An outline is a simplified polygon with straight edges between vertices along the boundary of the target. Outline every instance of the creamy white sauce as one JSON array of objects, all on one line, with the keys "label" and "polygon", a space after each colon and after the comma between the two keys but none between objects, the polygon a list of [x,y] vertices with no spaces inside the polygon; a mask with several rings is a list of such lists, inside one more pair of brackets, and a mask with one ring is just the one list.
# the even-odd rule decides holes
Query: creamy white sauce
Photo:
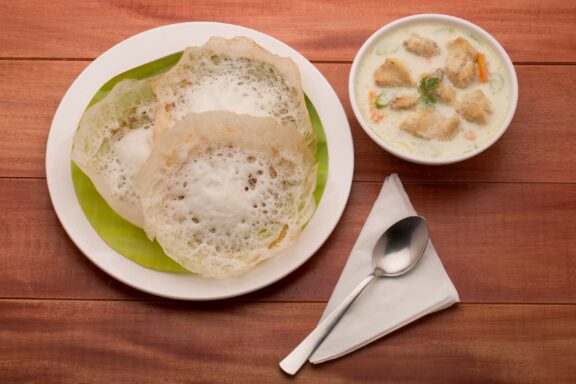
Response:
[{"label": "creamy white sauce", "polygon": [[[399,27],[391,31],[380,38],[367,53],[360,63],[356,81],[356,96],[360,110],[366,122],[385,142],[402,152],[420,157],[437,159],[455,157],[475,149],[487,141],[499,130],[508,111],[511,95],[511,83],[507,76],[504,64],[495,51],[479,36],[463,28],[437,23],[420,23]],[[486,124],[480,125],[460,118],[460,130],[451,140],[427,140],[418,138],[409,133],[399,129],[400,123],[426,105],[419,101],[417,107],[411,110],[394,111],[388,107],[378,111],[385,116],[378,122],[371,120],[372,109],[368,92],[373,91],[377,95],[383,92],[391,98],[395,95],[408,94],[418,95],[417,84],[422,73],[431,73],[438,68],[444,68],[448,51],[447,43],[462,36],[480,53],[485,55],[488,71],[488,83],[480,83],[476,75],[469,87],[463,89],[455,88],[457,101],[462,95],[480,89],[489,100],[493,112],[488,115]],[[381,88],[374,83],[374,72],[388,58],[397,58],[407,67],[416,86],[412,88],[392,87]],[[441,53],[428,59],[405,50],[402,42],[408,39],[412,33],[431,39],[440,47]],[[431,106],[447,118],[457,114],[452,106],[435,103]],[[443,84],[453,86],[444,75]],[[476,139],[470,140],[471,135]]]}]

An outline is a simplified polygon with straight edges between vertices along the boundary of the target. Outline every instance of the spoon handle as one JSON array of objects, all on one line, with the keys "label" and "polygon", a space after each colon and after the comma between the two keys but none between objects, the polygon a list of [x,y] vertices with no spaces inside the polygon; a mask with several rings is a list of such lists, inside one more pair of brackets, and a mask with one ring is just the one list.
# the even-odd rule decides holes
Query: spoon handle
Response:
[{"label": "spoon handle", "polygon": [[294,375],[308,359],[314,351],[358,296],[364,289],[376,276],[373,273],[362,280],[350,294],[323,320],[315,328],[291,353],[280,362],[281,369],[290,375]]}]

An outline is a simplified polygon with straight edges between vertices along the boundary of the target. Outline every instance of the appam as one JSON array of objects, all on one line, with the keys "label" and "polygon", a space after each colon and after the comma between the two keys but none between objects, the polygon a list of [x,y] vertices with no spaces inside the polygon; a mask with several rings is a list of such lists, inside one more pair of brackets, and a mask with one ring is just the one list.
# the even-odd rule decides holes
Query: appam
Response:
[{"label": "appam", "polygon": [[134,225],[143,227],[143,220],[138,197],[132,187],[133,178],[147,158],[151,150],[153,129],[155,116],[156,100],[151,87],[151,79],[139,80],[126,79],[116,84],[107,96],[89,108],[83,115],[73,140],[72,159],[91,180],[97,190],[115,212]]},{"label": "appam", "polygon": [[239,37],[228,39],[220,37],[211,37],[202,47],[187,47],[178,63],[169,71],[153,83],[154,91],[158,99],[154,132],[154,139],[170,128],[174,123],[191,112],[200,112],[216,110],[224,110],[261,117],[272,117],[283,127],[296,130],[304,137],[306,143],[314,149],[315,139],[305,103],[298,66],[290,59],[272,54],[249,38]]},{"label": "appam", "polygon": [[134,187],[140,199],[144,217],[144,229],[151,240],[157,239],[167,255],[187,269],[204,277],[223,278],[240,275],[260,262],[281,252],[293,243],[313,214],[315,207],[313,192],[316,185],[316,167],[314,156],[297,131],[283,127],[274,118],[243,115],[228,111],[209,111],[201,113],[192,113],[177,121],[172,128],[161,135],[155,143],[151,154],[134,179]]}]

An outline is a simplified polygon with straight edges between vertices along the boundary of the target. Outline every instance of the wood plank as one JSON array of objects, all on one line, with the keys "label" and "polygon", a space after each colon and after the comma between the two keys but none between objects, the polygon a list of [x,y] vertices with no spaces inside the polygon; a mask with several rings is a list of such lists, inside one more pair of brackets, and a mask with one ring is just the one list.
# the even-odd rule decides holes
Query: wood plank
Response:
[{"label": "wood plank", "polygon": [[[508,131],[497,144],[476,158],[454,165],[438,167],[421,166],[405,162],[390,155],[375,144],[364,132],[356,121],[351,110],[348,96],[347,81],[350,64],[316,64],[332,84],[344,105],[352,128],[356,160],[355,181],[380,181],[391,172],[399,172],[405,180],[424,181],[512,181],[531,182],[538,181],[561,182],[576,182],[576,170],[571,164],[576,164],[576,153],[573,149],[573,128],[576,124],[576,114],[572,113],[572,102],[576,89],[576,66],[518,66],[521,94],[516,116]],[[45,143],[53,115],[61,98],[69,85],[88,63],[52,61],[39,62],[21,61],[0,61],[0,74],[3,79],[3,86],[0,90],[0,135],[4,138],[0,143],[0,176],[29,177],[45,177],[44,163]]]},{"label": "wood plank", "polygon": [[[0,380],[12,383],[51,380],[62,383],[122,382],[129,383],[215,382],[222,383],[259,382],[267,383],[290,382],[291,378],[282,374],[277,364],[315,324],[323,309],[323,304],[302,304],[256,303],[204,305],[178,303],[45,301],[0,301]],[[297,377],[299,381],[319,383],[375,383],[380,382],[407,383],[421,382],[434,383],[458,382],[475,383],[546,382],[567,383],[576,381],[576,373],[572,365],[576,347],[576,306],[534,305],[460,305],[421,320],[342,359],[317,366],[306,365]]]},{"label": "wood plank", "polygon": [[573,3],[560,0],[539,1],[535,0],[524,1],[516,0],[507,2],[488,0],[471,4],[467,2],[440,3],[430,0],[407,3],[401,0],[384,2],[377,0],[336,2],[325,0],[312,2],[305,0],[283,2],[239,1],[196,1],[192,3],[175,0],[150,2],[136,1],[84,1],[71,3],[65,0],[51,1],[34,0],[23,2],[1,2],[0,7],[0,23],[4,26],[0,41],[0,56],[5,57],[47,57],[94,58],[110,47],[132,35],[148,29],[171,23],[194,21],[216,21],[243,25],[269,34],[287,43],[312,60],[336,61],[351,61],[361,45],[375,30],[397,18],[420,13],[444,13],[468,19],[492,33],[508,51],[514,61],[545,62],[576,62],[576,53],[572,43],[576,38],[576,14]]},{"label": "wood plank", "polygon": [[[576,225],[575,208],[576,184],[502,184],[498,183],[448,184],[409,184],[406,188],[417,210],[430,221],[433,241],[464,302],[576,303],[576,282],[573,277],[576,273]],[[0,242],[3,246],[0,256],[0,298],[138,299],[151,297],[129,288],[109,277],[90,263],[71,242],[59,224],[52,209],[44,180],[24,179],[2,179],[0,183],[0,228]],[[302,267],[287,278],[263,290],[239,299],[251,301],[327,301],[380,188],[380,183],[354,183],[351,197],[343,218],[326,244]]]},{"label": "wood plank", "polygon": [[[0,76],[3,81],[3,85],[0,89],[0,134],[3,138],[0,142],[0,176],[29,177],[43,177],[45,173],[45,159],[46,143],[52,120],[60,101],[67,89],[89,62],[65,62],[43,61],[26,62],[18,61],[0,61]],[[78,122],[71,122],[75,127]]]}]

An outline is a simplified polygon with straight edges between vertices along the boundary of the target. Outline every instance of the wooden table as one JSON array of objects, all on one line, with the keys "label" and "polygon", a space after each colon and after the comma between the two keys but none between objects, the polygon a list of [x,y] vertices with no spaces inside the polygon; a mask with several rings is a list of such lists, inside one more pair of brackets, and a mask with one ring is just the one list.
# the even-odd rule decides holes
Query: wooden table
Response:
[{"label": "wooden table", "polygon": [[[317,366],[306,366],[297,378],[298,382],[328,383],[353,382],[444,383],[576,383],[576,111],[576,3],[560,0],[458,2],[410,1],[261,1],[93,1],[37,1],[0,2],[0,245],[0,383],[56,382],[61,383],[115,382],[168,383],[178,382],[253,383],[289,382],[276,365],[314,326],[323,310],[385,176],[398,171],[417,210],[429,220],[435,245],[462,298],[462,304],[421,320],[345,358]],[[339,225],[321,250],[296,272],[268,288],[237,299],[210,303],[176,302],[147,295],[119,283],[94,266],[71,242],[55,217],[46,188],[44,161],[46,139],[55,109],[70,83],[94,58],[119,41],[146,29],[171,23],[197,20],[219,21],[249,26],[282,40],[309,58],[329,80],[344,104],[352,128],[356,158],[354,181],[348,207]],[[519,107],[510,129],[495,146],[477,158],[455,165],[439,167],[416,166],[388,155],[367,137],[353,117],[346,92],[351,60],[363,41],[379,27],[398,17],[425,12],[447,13],[468,19],[491,32],[508,51],[516,66],[520,87]]]}]

